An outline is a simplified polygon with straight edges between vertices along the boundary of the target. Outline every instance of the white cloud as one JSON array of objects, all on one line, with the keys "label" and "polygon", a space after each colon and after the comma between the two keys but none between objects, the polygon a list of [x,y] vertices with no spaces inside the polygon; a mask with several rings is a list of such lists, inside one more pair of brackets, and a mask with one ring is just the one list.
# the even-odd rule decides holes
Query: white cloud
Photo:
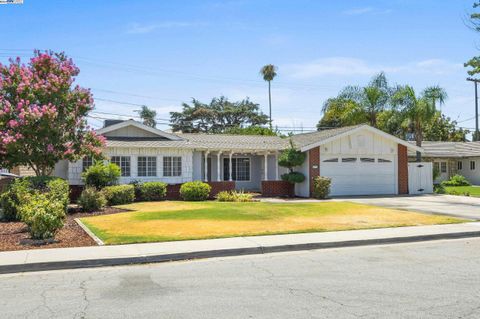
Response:
[{"label": "white cloud", "polygon": [[374,14],[378,15],[379,14],[387,14],[392,12],[392,10],[390,9],[379,9],[371,7],[363,7],[361,8],[355,8],[343,11],[342,13],[345,15],[357,15]]},{"label": "white cloud", "polygon": [[151,24],[147,24],[133,23],[128,26],[127,33],[130,34],[144,34],[152,32],[159,29],[164,29],[183,28],[200,26],[205,24],[195,22],[173,21],[166,21],[164,22]]},{"label": "white cloud", "polygon": [[449,61],[441,59],[429,59],[415,62],[411,62],[401,65],[386,65],[371,63],[361,59],[346,57],[331,57],[319,59],[305,63],[293,64],[281,66],[282,70],[292,78],[301,79],[308,79],[326,76],[345,76],[370,75],[382,71],[389,73],[410,74],[430,74],[439,75],[450,74],[463,69],[462,63],[453,63]]}]

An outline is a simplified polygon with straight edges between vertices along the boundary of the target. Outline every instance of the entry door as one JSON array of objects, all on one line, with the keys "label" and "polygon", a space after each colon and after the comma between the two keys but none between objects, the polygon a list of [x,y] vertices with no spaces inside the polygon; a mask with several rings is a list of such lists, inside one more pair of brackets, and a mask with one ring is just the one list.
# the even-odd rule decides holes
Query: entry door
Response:
[{"label": "entry door", "polygon": [[347,156],[338,154],[336,155],[329,155],[321,156],[320,171],[320,175],[332,178],[331,191],[331,196],[363,195],[396,194],[396,160],[394,155],[376,156],[370,156],[366,155],[358,156]]}]

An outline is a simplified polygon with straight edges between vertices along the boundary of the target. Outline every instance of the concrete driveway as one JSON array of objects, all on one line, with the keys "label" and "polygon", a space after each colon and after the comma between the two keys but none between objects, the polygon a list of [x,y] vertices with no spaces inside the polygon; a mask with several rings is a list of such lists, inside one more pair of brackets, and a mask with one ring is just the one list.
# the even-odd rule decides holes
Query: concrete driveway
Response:
[{"label": "concrete driveway", "polygon": [[415,195],[413,196],[382,196],[376,197],[372,196],[364,197],[355,197],[335,198],[334,201],[347,201],[380,206],[414,211],[447,215],[475,220],[480,220],[480,198],[462,196],[442,195]]}]

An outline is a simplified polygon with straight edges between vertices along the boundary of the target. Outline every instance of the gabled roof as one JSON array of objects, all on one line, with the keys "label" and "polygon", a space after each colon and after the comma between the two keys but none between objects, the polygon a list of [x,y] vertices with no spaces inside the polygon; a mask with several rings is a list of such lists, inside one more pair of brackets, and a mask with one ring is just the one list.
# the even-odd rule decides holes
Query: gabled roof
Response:
[{"label": "gabled roof", "polygon": [[[480,156],[480,142],[449,142],[427,141],[422,141],[422,147],[424,150],[423,156],[437,158],[435,157],[444,158],[454,158],[471,157]],[[414,153],[409,153],[409,156],[414,156]],[[416,142],[409,142],[413,144]]]},{"label": "gabled roof", "polygon": [[380,135],[385,138],[394,141],[394,142],[405,146],[413,150],[422,152],[423,150],[415,145],[389,134],[368,125],[364,124],[359,125],[351,126],[332,129],[324,130],[316,132],[293,135],[292,140],[295,146],[299,148],[302,152],[319,146],[361,130],[367,130],[376,134]]},{"label": "gabled roof", "polygon": [[164,132],[164,131],[148,126],[134,120],[126,120],[103,128],[96,131],[97,133],[102,135],[106,133],[110,132],[129,126],[133,126],[143,130],[147,131],[156,135],[160,137],[162,137],[166,138],[170,140],[180,140],[181,138],[176,135]]}]

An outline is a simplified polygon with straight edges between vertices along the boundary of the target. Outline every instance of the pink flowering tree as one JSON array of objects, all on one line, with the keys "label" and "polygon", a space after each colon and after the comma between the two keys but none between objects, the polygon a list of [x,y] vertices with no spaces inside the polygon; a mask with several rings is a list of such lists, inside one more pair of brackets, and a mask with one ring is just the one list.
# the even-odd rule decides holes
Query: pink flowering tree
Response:
[{"label": "pink flowering tree", "polygon": [[34,56],[28,64],[22,64],[19,58],[10,61],[9,65],[0,65],[0,167],[9,168],[20,165],[26,165],[33,169],[37,176],[50,174],[56,162],[63,159],[74,161],[84,156],[100,157],[104,141],[103,136],[98,136],[87,126],[86,117],[93,107],[93,97],[89,90],[73,85],[75,78],[79,73],[79,69],[62,53],[45,52],[35,51]]}]

